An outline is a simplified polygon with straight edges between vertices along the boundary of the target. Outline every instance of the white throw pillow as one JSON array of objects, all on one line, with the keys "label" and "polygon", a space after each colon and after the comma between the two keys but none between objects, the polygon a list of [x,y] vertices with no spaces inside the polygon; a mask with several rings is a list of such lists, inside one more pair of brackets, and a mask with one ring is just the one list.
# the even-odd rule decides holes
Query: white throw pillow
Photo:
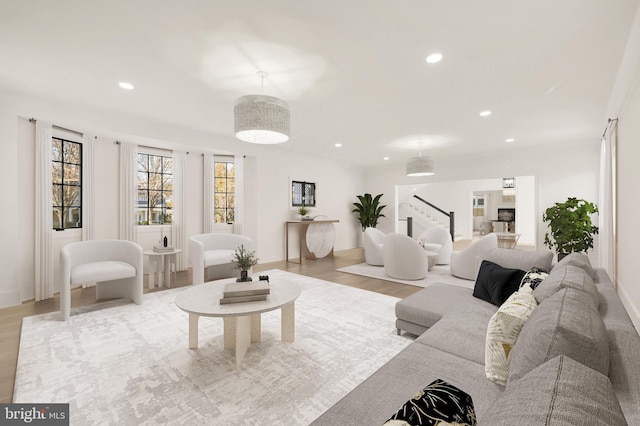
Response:
[{"label": "white throw pillow", "polygon": [[516,341],[523,326],[537,305],[536,301],[529,286],[525,286],[520,290],[514,293],[504,302],[490,320],[487,329],[485,352],[485,372],[488,379],[504,386],[507,380],[509,368],[510,352]]}]

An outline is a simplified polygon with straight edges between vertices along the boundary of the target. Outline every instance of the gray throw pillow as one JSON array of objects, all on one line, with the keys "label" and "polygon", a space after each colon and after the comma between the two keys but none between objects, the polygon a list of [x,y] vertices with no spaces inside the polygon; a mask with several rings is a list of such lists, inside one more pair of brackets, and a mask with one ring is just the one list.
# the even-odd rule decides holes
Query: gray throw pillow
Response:
[{"label": "gray throw pillow", "polygon": [[539,284],[534,291],[534,296],[539,304],[563,288],[571,288],[587,292],[591,297],[595,308],[598,308],[600,301],[599,293],[597,287],[591,278],[584,269],[568,264],[554,267],[548,277]]},{"label": "gray throw pillow", "polygon": [[508,384],[503,395],[494,402],[485,416],[479,419],[481,424],[496,426],[528,426],[532,425],[577,426],[597,424],[614,426],[627,424],[609,378],[575,361],[569,357],[561,355],[550,360],[533,370],[516,382]]},{"label": "gray throw pillow", "polygon": [[553,268],[565,265],[571,265],[579,267],[583,269],[591,277],[594,282],[598,282],[598,277],[592,266],[588,257],[585,253],[575,252],[569,254],[557,263],[557,265]]},{"label": "gray throw pillow", "polygon": [[585,292],[569,288],[564,288],[542,302],[533,312],[524,325],[510,355],[510,362],[508,383],[520,379],[532,370],[558,355],[566,355],[583,364],[605,375],[609,374],[609,342],[604,324],[589,295]]}]

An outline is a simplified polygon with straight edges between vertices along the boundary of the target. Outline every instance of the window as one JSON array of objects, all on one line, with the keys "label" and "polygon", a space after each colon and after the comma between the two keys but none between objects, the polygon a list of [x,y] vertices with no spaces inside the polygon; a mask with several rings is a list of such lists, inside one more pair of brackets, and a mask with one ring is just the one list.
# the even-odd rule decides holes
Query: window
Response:
[{"label": "window", "polygon": [[292,181],[292,186],[291,190],[292,198],[291,197],[293,207],[305,206],[310,207],[316,207],[316,185],[315,183],[299,181]]},{"label": "window", "polygon": [[215,161],[214,166],[214,209],[215,223],[224,223],[229,224],[234,223],[235,215],[235,163],[232,160],[228,161]]},{"label": "window", "polygon": [[482,196],[473,196],[473,216],[476,217],[483,217],[485,214],[485,200],[484,195]]},{"label": "window", "polygon": [[171,224],[172,220],[173,170],[173,161],[172,157],[167,156],[139,153],[137,157],[137,225],[146,225]]},{"label": "window", "polygon": [[52,140],[52,197],[53,219],[53,229],[60,230],[82,227],[82,144],[55,137]]}]

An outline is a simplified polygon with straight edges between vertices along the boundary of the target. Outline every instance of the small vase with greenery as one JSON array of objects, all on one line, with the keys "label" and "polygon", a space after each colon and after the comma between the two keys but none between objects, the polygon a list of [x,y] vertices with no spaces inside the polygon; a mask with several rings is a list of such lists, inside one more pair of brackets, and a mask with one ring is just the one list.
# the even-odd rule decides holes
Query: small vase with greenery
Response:
[{"label": "small vase with greenery", "polygon": [[387,205],[380,205],[380,200],[383,194],[379,194],[374,197],[370,193],[366,193],[363,195],[357,195],[359,202],[354,202],[355,209],[352,210],[352,213],[357,213],[359,222],[360,222],[363,231],[368,227],[376,227],[378,223],[378,219],[386,216],[381,212]]},{"label": "small vase with greenery", "polygon": [[253,281],[248,275],[248,270],[253,266],[257,264],[258,260],[255,256],[255,251],[249,251],[244,248],[244,244],[235,249],[233,256],[232,263],[235,269],[239,269],[241,272],[241,277],[236,280],[238,282]]},{"label": "small vase with greenery", "polygon": [[593,235],[598,234],[599,228],[592,223],[591,219],[591,215],[598,212],[597,206],[590,202],[580,199],[569,197],[565,203],[555,203],[553,206],[546,209],[543,215],[543,221],[548,222],[549,232],[545,233],[545,245],[557,252],[559,260],[567,254],[574,252],[586,252],[593,247]]},{"label": "small vase with greenery", "polygon": [[301,220],[310,220],[310,218],[308,216],[308,215],[311,211],[309,208],[303,205],[298,208],[297,211],[300,216]]}]

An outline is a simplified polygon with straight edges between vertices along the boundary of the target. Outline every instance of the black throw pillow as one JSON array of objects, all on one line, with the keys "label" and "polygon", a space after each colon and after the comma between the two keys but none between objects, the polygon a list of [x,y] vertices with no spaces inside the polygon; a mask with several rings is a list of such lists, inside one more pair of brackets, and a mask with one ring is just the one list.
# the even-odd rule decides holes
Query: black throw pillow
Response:
[{"label": "black throw pillow", "polygon": [[413,426],[436,426],[441,424],[465,426],[476,426],[476,416],[471,396],[454,386],[438,378],[404,404],[384,425],[405,424]]},{"label": "black throw pillow", "polygon": [[525,274],[524,270],[504,268],[499,265],[489,261],[483,260],[477,277],[474,289],[473,296],[479,298],[497,306],[501,306],[509,297],[513,293],[518,290],[520,284]]}]

